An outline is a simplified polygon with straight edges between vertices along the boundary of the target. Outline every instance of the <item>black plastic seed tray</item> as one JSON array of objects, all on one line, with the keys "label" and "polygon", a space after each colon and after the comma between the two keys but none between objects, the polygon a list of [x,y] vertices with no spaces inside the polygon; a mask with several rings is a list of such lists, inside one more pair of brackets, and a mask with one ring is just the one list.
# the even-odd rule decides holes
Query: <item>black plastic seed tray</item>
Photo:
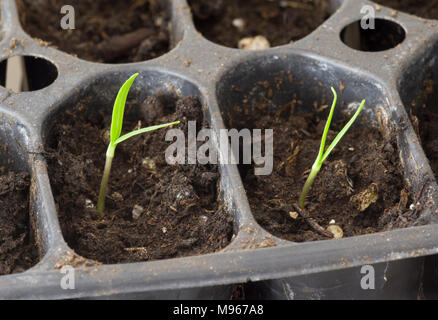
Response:
[{"label": "black plastic seed tray", "polygon": [[[2,145],[7,145],[7,152],[1,151],[1,165],[9,169],[25,168],[31,174],[30,223],[40,258],[39,263],[25,272],[0,276],[0,299],[124,298],[163,299],[230,299],[233,285],[245,283],[248,297],[281,299],[368,298],[417,298],[422,296],[424,257],[438,253],[438,186],[410,119],[410,103],[421,94],[422,84],[429,75],[438,82],[438,22],[409,15],[381,6],[375,13],[381,32],[389,30],[388,25],[401,31],[402,41],[392,49],[373,52],[353,49],[343,43],[341,35],[345,27],[362,19],[361,8],[365,5],[377,6],[369,1],[330,1],[333,15],[313,33],[295,43],[260,51],[249,51],[227,48],[208,41],[196,30],[188,4],[183,0],[166,1],[166,5],[171,15],[172,51],[153,60],[127,64],[104,64],[88,62],[41,43],[25,33],[20,25],[15,0],[2,0],[0,17],[2,22],[0,60],[19,55],[44,59],[46,66],[35,65],[29,87],[43,89],[16,94],[0,86],[0,139]],[[404,168],[405,178],[418,201],[413,204],[420,212],[417,226],[385,232],[335,240],[295,243],[279,239],[262,229],[253,218],[237,166],[220,165],[220,187],[222,198],[234,220],[234,236],[230,244],[219,252],[204,255],[127,264],[105,265],[76,264],[75,290],[63,290],[60,285],[63,275],[59,269],[60,265],[80,261],[63,239],[52,194],[43,148],[51,125],[59,115],[87,95],[100,95],[109,108],[120,85],[134,72],[140,73],[132,89],[146,94],[163,93],[200,96],[205,114],[216,134],[233,114],[233,105],[241,102],[245,94],[254,90],[258,81],[276,82],[276,78],[292,73],[295,81],[289,82],[273,99],[274,105],[289,98],[292,91],[306,105],[312,106],[313,100],[328,101],[331,97],[329,87],[345,84],[338,110],[357,105],[363,97],[367,98],[366,117],[361,117],[362,125],[383,127],[386,132],[396,132],[400,158]],[[375,266],[376,285],[374,290],[361,290],[362,265]]]}]

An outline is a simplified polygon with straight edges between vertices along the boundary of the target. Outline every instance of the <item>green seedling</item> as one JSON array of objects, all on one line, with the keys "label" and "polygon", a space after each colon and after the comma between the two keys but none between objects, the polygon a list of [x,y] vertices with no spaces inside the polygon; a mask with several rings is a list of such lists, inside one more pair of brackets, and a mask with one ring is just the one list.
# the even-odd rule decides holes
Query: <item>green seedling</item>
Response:
[{"label": "green seedling", "polygon": [[324,162],[335,147],[352,125],[358,116],[362,109],[366,101],[362,100],[361,104],[356,112],[353,116],[344,127],[338,134],[326,150],[324,152],[326,139],[328,133],[337,99],[337,94],[334,88],[332,86],[331,89],[334,95],[334,99],[332,105],[325,127],[324,131],[322,136],[321,143],[318,155],[313,165],[310,173],[306,181],[299,199],[299,204],[301,208],[304,208],[304,203],[307,195],[314,181]]},{"label": "green seedling", "polygon": [[148,127],[136,130],[121,136],[125,106],[128,93],[133,82],[138,75],[137,72],[126,81],[120,89],[116,98],[113,109],[110,133],[110,142],[106,154],[106,159],[100,190],[97,207],[100,216],[103,212],[107,186],[110,174],[112,163],[114,157],[116,146],[120,143],[134,136],[180,123],[180,121],[158,125]]}]

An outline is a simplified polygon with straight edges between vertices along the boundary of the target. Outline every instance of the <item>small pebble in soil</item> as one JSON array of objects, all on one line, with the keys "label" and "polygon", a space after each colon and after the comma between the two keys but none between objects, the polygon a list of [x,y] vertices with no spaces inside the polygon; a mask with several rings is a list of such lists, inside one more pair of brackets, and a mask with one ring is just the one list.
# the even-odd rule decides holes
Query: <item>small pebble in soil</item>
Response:
[{"label": "small pebble in soil", "polygon": [[156,165],[155,161],[152,158],[146,157],[142,160],[142,166],[147,169],[151,170],[155,170],[156,169]]},{"label": "small pebble in soil", "polygon": [[119,202],[123,201],[124,198],[123,197],[119,192],[113,192],[111,196],[113,199],[114,200]]},{"label": "small pebble in soil", "polygon": [[293,219],[295,219],[293,220],[297,219],[298,215],[298,213],[294,211],[293,212],[289,212],[289,216]]},{"label": "small pebble in soil", "polygon": [[262,50],[270,48],[270,44],[269,41],[263,36],[259,35],[254,37],[249,37],[243,38],[239,41],[238,46],[239,49],[250,50]]},{"label": "small pebble in soil", "polygon": [[208,217],[204,215],[201,215],[199,218],[201,224],[204,224],[208,221]]},{"label": "small pebble in soil", "polygon": [[143,214],[144,210],[145,209],[141,206],[136,204],[137,205],[134,205],[132,212],[132,217],[135,221],[136,220]]},{"label": "small pebble in soil", "polygon": [[237,18],[232,21],[233,26],[239,30],[243,30],[245,26],[245,21],[241,18]]},{"label": "small pebble in soil", "polygon": [[337,239],[339,239],[343,237],[343,231],[339,226],[332,224],[334,225],[329,225],[326,230],[332,233],[334,238]]},{"label": "small pebble in soil", "polygon": [[89,199],[85,199],[85,208],[89,209],[94,208],[94,206],[93,202]]}]

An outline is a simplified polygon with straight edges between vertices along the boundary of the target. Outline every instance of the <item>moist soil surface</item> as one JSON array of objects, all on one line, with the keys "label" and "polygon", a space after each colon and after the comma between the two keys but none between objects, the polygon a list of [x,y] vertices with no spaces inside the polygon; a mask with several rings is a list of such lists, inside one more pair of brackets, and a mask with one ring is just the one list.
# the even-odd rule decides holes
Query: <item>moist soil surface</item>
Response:
[{"label": "moist soil surface", "polygon": [[[25,31],[33,37],[43,40],[42,45],[46,42],[63,51],[89,61],[109,63],[120,63],[142,61],[157,57],[167,52],[170,46],[169,35],[169,16],[163,9],[162,1],[152,0],[127,0],[123,1],[103,0],[45,0],[41,1],[29,0],[17,0],[21,23]],[[62,29],[60,23],[65,14],[60,13],[61,8],[68,3],[75,8],[75,29],[67,30]]]},{"label": "moist soil surface", "polygon": [[[261,35],[268,39],[272,46],[284,45],[302,38],[309,34],[325,21],[331,14],[327,0],[288,1],[248,0],[220,0],[216,1],[206,0],[189,0],[192,10],[196,27],[206,38],[214,42],[225,46],[238,48],[239,39]],[[236,19],[242,19],[244,26],[235,27]]]},{"label": "moist soil surface", "polygon": [[422,111],[422,120],[420,124],[420,135],[423,147],[432,169],[436,177],[438,177],[438,121],[437,106],[433,110],[427,109]]},{"label": "moist soil surface", "polygon": [[424,151],[429,160],[430,165],[436,177],[438,177],[438,105],[434,88],[436,87],[435,83],[430,76],[423,82],[423,90],[418,98],[412,104],[414,114],[411,115],[411,121],[417,134],[420,138]]},{"label": "moist soil surface", "polygon": [[28,173],[19,173],[9,172],[0,176],[0,275],[22,272],[34,266],[38,261],[38,254],[36,246],[31,243],[31,235],[29,223],[29,183],[30,179]]},{"label": "moist soil surface", "polygon": [[[385,140],[377,129],[361,127],[352,127],[328,157],[317,177],[307,198],[306,210],[310,217],[316,220],[325,230],[332,220],[342,229],[344,237],[366,234],[410,226],[415,223],[416,214],[407,208],[412,203],[409,192],[404,186],[403,172],[398,156],[397,145],[394,138]],[[266,110],[267,104],[255,106],[256,113],[261,115],[249,120],[252,128],[274,128],[274,168],[272,174],[256,176],[252,166],[241,167],[241,172],[253,214],[262,227],[280,238],[298,242],[329,239],[309,226],[302,216],[297,216],[294,206],[298,201],[307,176],[319,150],[320,142],[326,119],[321,113],[314,114],[291,115],[290,111],[281,110],[275,114],[269,114]],[[348,119],[343,119],[342,123],[333,123],[327,138],[327,147]]]},{"label": "moist soil surface", "polygon": [[[169,165],[165,159],[165,150],[172,142],[165,142],[167,128],[137,136],[118,145],[112,167],[104,213],[100,219],[95,208],[104,164],[109,135],[110,115],[97,112],[91,114],[82,104],[71,111],[66,111],[55,125],[48,149],[56,149],[49,160],[49,174],[64,237],[70,246],[80,255],[104,263],[117,263],[143,261],[201,254],[217,251],[229,244],[233,232],[232,217],[218,199],[218,184],[219,174],[217,165]],[[180,120],[181,124],[175,127],[182,129],[187,136],[188,121],[196,121],[198,130],[208,125],[203,121],[201,105],[196,97],[191,96],[171,101],[160,96],[150,96],[145,101],[127,103],[123,131],[128,132],[141,127]],[[128,118],[130,114],[137,114],[132,121]]]},{"label": "moist soil surface", "polygon": [[374,2],[400,11],[418,16],[423,18],[430,19],[438,19],[438,0],[374,0]]}]

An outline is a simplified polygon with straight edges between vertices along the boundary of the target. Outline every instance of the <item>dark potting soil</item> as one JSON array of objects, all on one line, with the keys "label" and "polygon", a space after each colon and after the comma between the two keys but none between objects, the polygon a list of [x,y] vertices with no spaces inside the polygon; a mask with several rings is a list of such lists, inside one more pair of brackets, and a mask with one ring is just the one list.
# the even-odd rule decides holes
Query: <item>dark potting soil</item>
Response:
[{"label": "dark potting soil", "polygon": [[[146,60],[157,57],[167,52],[170,46],[169,35],[169,23],[170,17],[164,9],[161,1],[153,0],[127,0],[123,1],[105,0],[73,0],[69,1],[61,0],[17,0],[21,23],[25,31],[33,37],[40,39],[64,51],[89,61],[109,63],[120,63]],[[60,23],[64,15],[60,13],[61,7],[67,4],[73,6],[75,10],[75,29],[69,30],[62,29]]]},{"label": "dark potting soil", "polygon": [[374,2],[400,11],[418,16],[423,18],[430,19],[438,19],[438,0],[374,0]]},{"label": "dark potting soil", "polygon": [[[332,221],[343,230],[344,237],[366,234],[410,226],[415,223],[416,214],[407,208],[412,202],[410,194],[404,185],[403,172],[398,155],[395,138],[385,140],[376,128],[352,127],[332,152],[319,173],[308,196],[306,208],[310,217],[314,219],[325,229]],[[283,239],[299,242],[329,239],[310,228],[302,216],[296,216],[293,204],[297,204],[303,186],[319,150],[320,142],[326,118],[322,113],[313,114],[291,115],[292,108],[280,109],[275,115],[267,112],[267,103],[255,106],[254,118],[247,119],[253,128],[274,128],[274,168],[272,174],[256,176],[252,167],[242,167],[241,172],[251,208],[256,219],[266,230]],[[342,123],[333,124],[327,138],[327,147],[348,119],[343,119]]]},{"label": "dark potting soil", "polygon": [[29,175],[26,173],[19,173],[9,172],[0,176],[0,275],[22,272],[30,268],[36,264],[38,260],[38,254],[36,246],[31,243],[31,233],[29,223]]},{"label": "dark potting soil", "polygon": [[430,110],[430,109],[422,111],[422,120],[420,124],[420,135],[423,147],[432,169],[436,177],[438,177],[438,123],[438,119],[437,108],[434,108],[434,110]]},{"label": "dark potting soil", "polygon": [[246,300],[245,297],[245,289],[243,284],[240,284],[233,286],[232,293],[230,300]]},{"label": "dark potting soil", "polygon": [[418,98],[412,104],[412,108],[411,120],[418,136],[419,136],[421,142],[426,155],[429,160],[430,165],[436,177],[438,177],[438,105],[435,92],[435,83],[429,75],[423,84],[423,90]]},{"label": "dark potting soil", "polygon": [[[122,263],[169,258],[208,253],[220,250],[230,242],[233,232],[232,217],[218,198],[218,184],[219,174],[217,165],[169,165],[165,160],[165,150],[172,142],[165,142],[167,128],[137,136],[117,146],[112,168],[103,218],[99,218],[95,208],[105,160],[105,154],[109,138],[110,114],[90,113],[82,104],[72,111],[66,111],[55,126],[49,148],[57,149],[49,161],[49,173],[64,237],[70,246],[80,255],[104,263]],[[187,134],[188,120],[197,120],[197,130],[208,125],[203,120],[201,105],[196,97],[191,96],[171,101],[159,96],[152,96],[140,103],[127,103],[123,131],[128,132],[136,128],[179,120],[181,124],[177,126]],[[145,116],[128,119],[129,114],[141,112]],[[133,210],[138,214],[138,218],[134,217]]]},{"label": "dark potting soil", "polygon": [[[272,1],[264,0],[220,0],[215,1],[207,0],[189,0],[192,10],[196,27],[206,38],[216,43],[230,47],[237,47],[239,42],[242,38],[260,35],[266,37],[272,46],[284,45],[302,38],[309,34],[325,21],[331,14],[328,1],[322,0],[281,1],[277,0]],[[234,19],[243,19],[243,27],[240,28],[233,25]]]}]

